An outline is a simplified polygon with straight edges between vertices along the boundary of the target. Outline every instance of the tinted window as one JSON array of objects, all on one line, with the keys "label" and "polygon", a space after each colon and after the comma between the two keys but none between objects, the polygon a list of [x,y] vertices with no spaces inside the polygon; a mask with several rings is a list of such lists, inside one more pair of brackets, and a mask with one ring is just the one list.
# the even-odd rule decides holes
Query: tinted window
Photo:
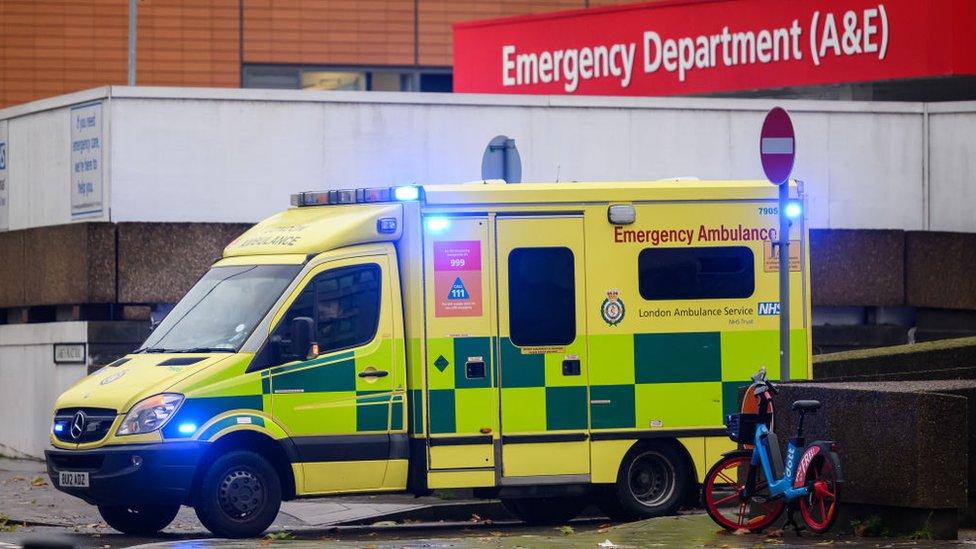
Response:
[{"label": "tinted window", "polygon": [[699,248],[652,248],[641,250],[638,260],[640,295],[647,300],[664,300],[746,298],[752,295],[755,287],[754,258],[752,250],[747,247],[703,247]]},{"label": "tinted window", "polygon": [[373,339],[377,329],[380,307],[381,270],[376,263],[335,269],[317,275],[295,300],[279,326],[278,332],[283,340],[290,340],[291,321],[297,317],[310,317],[316,322],[314,339],[319,345],[319,353],[325,353],[340,349],[358,346],[367,343]]},{"label": "tinted window", "polygon": [[541,248],[520,248],[512,250],[509,256],[509,315],[510,336],[513,343],[519,346],[565,345],[575,340],[575,289],[573,252],[569,249],[562,247]]}]

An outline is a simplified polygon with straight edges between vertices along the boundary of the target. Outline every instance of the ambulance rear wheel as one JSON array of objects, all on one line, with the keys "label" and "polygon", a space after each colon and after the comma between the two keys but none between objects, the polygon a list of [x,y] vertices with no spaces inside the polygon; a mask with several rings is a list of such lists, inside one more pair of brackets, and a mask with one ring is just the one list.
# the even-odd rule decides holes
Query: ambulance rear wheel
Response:
[{"label": "ambulance rear wheel", "polygon": [[689,478],[687,461],[673,446],[665,444],[637,445],[629,451],[623,460],[619,470],[616,483],[606,488],[598,499],[598,505],[611,519],[621,521],[631,521],[675,514],[686,494]]},{"label": "ambulance rear wheel", "polygon": [[242,538],[258,536],[270,526],[278,514],[282,496],[280,480],[273,466],[262,456],[254,452],[238,450],[222,455],[209,467],[204,475],[195,507],[196,513],[202,524],[217,537]]},{"label": "ambulance rear wheel", "polygon": [[578,515],[588,503],[583,497],[562,496],[560,497],[542,497],[511,499],[503,498],[501,502],[505,509],[524,522],[531,525],[558,525],[567,523]]},{"label": "ambulance rear wheel", "polygon": [[101,516],[109,526],[118,531],[128,535],[151,536],[156,534],[168,526],[176,516],[179,510],[180,505],[152,505],[137,507],[105,506],[99,505],[98,509]]}]

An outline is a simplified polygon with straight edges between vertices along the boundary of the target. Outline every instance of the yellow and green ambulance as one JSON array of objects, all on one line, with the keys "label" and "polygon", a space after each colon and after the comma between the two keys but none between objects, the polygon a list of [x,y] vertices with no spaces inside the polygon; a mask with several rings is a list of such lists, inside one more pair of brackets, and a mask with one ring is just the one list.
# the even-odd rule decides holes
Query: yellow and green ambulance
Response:
[{"label": "yellow and green ambulance", "polygon": [[[614,518],[633,519],[671,513],[694,498],[704,472],[732,444],[723,434],[723,416],[738,408],[736,391],[761,364],[776,372],[779,361],[778,231],[777,188],[764,181],[667,180],[651,182],[504,184],[497,182],[305,192],[292,197],[292,207],[260,223],[227,246],[223,255],[155,329],[141,348],[82,380],[57,399],[46,462],[55,487],[97,505],[108,524],[126,533],[153,533],[167,526],[181,505],[193,506],[202,523],[218,536],[255,536],[272,524],[282,500],[338,494],[472,488],[478,496],[500,498],[511,512],[530,523],[565,522],[593,502]],[[800,215],[791,228],[791,378],[808,379],[811,359],[808,236]],[[802,205],[802,191],[794,181],[791,197]]]}]

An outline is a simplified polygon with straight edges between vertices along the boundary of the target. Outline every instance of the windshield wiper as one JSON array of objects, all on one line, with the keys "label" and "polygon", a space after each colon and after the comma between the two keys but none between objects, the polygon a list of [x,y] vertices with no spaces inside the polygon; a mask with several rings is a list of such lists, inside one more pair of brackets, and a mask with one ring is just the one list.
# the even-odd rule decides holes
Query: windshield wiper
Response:
[{"label": "windshield wiper", "polygon": [[207,347],[193,347],[195,348],[179,349],[170,350],[167,352],[176,353],[205,353],[218,352],[232,353],[236,352],[232,349],[227,348]]},{"label": "windshield wiper", "polygon": [[141,353],[145,354],[146,353],[165,353],[173,351],[163,348],[157,348],[150,347],[146,348],[139,349],[133,352],[133,354]]}]

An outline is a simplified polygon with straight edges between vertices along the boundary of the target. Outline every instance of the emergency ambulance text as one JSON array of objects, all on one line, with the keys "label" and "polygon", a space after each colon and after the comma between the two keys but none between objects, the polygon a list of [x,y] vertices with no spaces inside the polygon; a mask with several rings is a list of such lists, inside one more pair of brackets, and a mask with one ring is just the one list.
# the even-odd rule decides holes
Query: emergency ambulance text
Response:
[{"label": "emergency ambulance text", "polygon": [[654,246],[672,243],[678,243],[689,245],[698,242],[777,241],[777,230],[773,228],[749,228],[740,224],[733,227],[728,227],[723,224],[717,227],[711,227],[701,224],[698,228],[676,229],[628,229],[618,226],[614,227],[614,243],[645,243]]}]

